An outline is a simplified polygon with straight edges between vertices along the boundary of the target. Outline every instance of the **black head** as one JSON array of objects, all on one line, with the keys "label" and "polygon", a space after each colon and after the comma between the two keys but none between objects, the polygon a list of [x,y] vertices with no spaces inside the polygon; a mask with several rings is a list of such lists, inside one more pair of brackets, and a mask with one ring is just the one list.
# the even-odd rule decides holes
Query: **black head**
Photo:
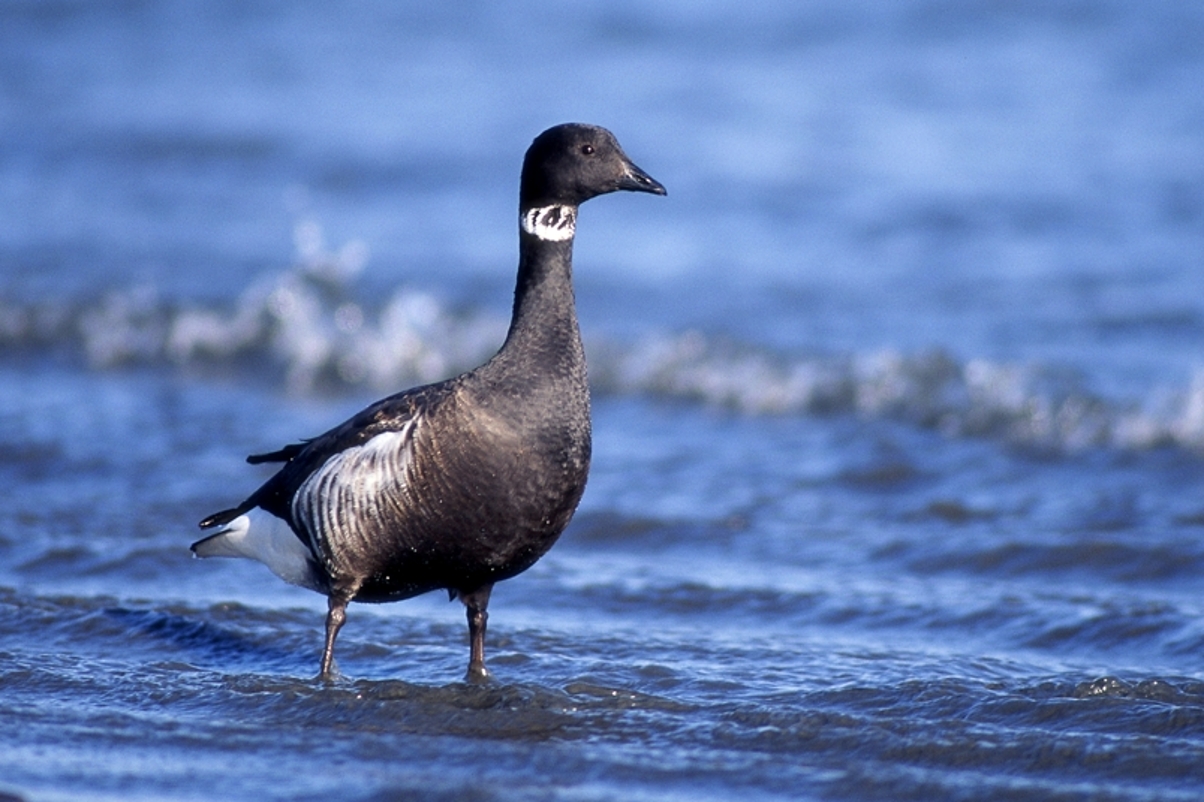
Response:
[{"label": "black head", "polygon": [[558,204],[577,205],[595,196],[619,190],[639,191],[665,195],[665,188],[639,168],[626,156],[613,134],[604,128],[582,124],[562,124],[546,130],[533,141],[525,156],[521,178],[520,205],[525,208]]}]

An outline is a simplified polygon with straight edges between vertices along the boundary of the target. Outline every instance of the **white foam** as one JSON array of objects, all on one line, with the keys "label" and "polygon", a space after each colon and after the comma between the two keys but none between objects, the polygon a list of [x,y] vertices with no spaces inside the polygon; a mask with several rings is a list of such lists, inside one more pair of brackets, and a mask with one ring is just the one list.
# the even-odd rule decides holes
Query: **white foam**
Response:
[{"label": "white foam", "polygon": [[[788,354],[689,331],[648,335],[632,343],[604,342],[594,335],[587,338],[594,388],[611,393],[666,397],[722,407],[744,414],[850,414],[907,421],[955,437],[983,437],[1061,450],[1103,447],[1127,450],[1171,446],[1204,451],[1204,367],[1169,386],[1152,387],[1131,398],[1104,396],[1090,389],[1090,379],[1043,365],[975,357],[963,360],[938,350],[915,353],[887,350],[833,354]],[[356,299],[350,288],[336,284],[355,270],[314,271],[313,265],[344,258],[315,246],[311,232],[298,267],[251,283],[231,306],[179,306],[143,285],[77,304],[0,302],[0,344],[22,347],[79,347],[93,366],[102,369],[129,363],[223,366],[280,373],[291,391],[298,393],[353,387],[384,393],[445,378],[483,363],[504,338],[507,320],[498,313],[453,311],[435,295],[403,287],[378,304]],[[531,210],[537,221],[546,209]]]},{"label": "white foam", "polygon": [[708,338],[694,331],[671,337],[655,337],[624,350],[609,348],[591,354],[591,374],[603,388],[619,394],[648,394],[695,401],[747,414],[856,414],[864,417],[900,420],[935,429],[950,437],[982,437],[1067,452],[1099,447],[1129,450],[1171,445],[1194,450],[1204,450],[1204,369],[1196,370],[1186,388],[1152,391],[1148,397],[1132,400],[1105,398],[1089,390],[1084,380],[1037,365],[993,361],[979,358],[961,362],[941,350],[910,354],[887,350],[856,354],[783,356]]}]

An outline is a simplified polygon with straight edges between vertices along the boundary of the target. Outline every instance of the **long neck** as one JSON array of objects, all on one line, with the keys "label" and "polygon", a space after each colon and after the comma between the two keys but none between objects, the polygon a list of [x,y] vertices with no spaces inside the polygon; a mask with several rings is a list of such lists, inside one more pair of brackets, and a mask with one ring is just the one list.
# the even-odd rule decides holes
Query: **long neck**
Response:
[{"label": "long neck", "polygon": [[524,231],[520,235],[520,256],[512,319],[503,350],[518,349],[558,362],[564,357],[574,358],[581,346],[572,283],[572,237],[559,241],[546,241]]},{"label": "long neck", "polygon": [[518,362],[539,366],[540,372],[555,378],[585,381],[584,355],[579,332],[572,283],[572,250],[576,208],[569,206],[555,206],[521,210],[520,255],[512,320],[506,339],[492,366],[501,369]]}]

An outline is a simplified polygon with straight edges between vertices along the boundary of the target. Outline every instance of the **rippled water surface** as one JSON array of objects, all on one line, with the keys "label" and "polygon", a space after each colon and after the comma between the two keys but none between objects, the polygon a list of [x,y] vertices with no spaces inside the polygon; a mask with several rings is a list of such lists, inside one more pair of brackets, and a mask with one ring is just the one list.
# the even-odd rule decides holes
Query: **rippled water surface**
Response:
[{"label": "rippled water surface", "polygon": [[[0,616],[0,794],[23,800],[482,799],[1198,800],[1204,787],[1204,281],[1204,13],[1180,2],[940,3],[894,3],[446,4],[0,2]],[[243,498],[266,474],[241,459],[320,432],[384,393],[447,376],[489,357],[504,335],[512,292],[518,162],[532,136],[569,118],[607,125],[670,195],[606,197],[584,207],[576,247],[576,286],[595,394],[595,459],[584,501],[560,543],[535,568],[495,589],[488,637],[493,683],[461,683],[468,652],[462,606],[435,594],[394,605],[352,607],[339,643],[337,681],[315,681],[325,602],[247,562],[190,559],[196,520]]]}]

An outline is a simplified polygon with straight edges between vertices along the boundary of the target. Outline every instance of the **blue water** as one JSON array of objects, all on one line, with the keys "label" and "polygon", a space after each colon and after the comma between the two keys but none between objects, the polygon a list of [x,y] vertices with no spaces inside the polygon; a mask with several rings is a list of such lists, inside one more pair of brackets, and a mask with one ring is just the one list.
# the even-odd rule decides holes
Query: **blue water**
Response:
[{"label": "blue water", "polygon": [[[1204,69],[1204,8],[1177,2],[711,2],[531,4],[5,2],[0,4],[0,568],[0,791],[22,800],[484,799],[1198,800],[1204,786]],[[490,624],[491,685],[459,683],[468,654],[462,608],[435,594],[391,606],[353,606],[339,643],[337,682],[315,681],[325,600],[281,583],[255,563],[190,560],[196,520],[243,498],[266,475],[241,459],[320,432],[380,395],[476,365],[501,343],[513,294],[518,164],[533,135],[567,119],[606,125],[670,196],[606,196],[582,209],[574,275],[595,396],[595,460],[586,496],[564,539],[533,570],[496,588]]]}]

